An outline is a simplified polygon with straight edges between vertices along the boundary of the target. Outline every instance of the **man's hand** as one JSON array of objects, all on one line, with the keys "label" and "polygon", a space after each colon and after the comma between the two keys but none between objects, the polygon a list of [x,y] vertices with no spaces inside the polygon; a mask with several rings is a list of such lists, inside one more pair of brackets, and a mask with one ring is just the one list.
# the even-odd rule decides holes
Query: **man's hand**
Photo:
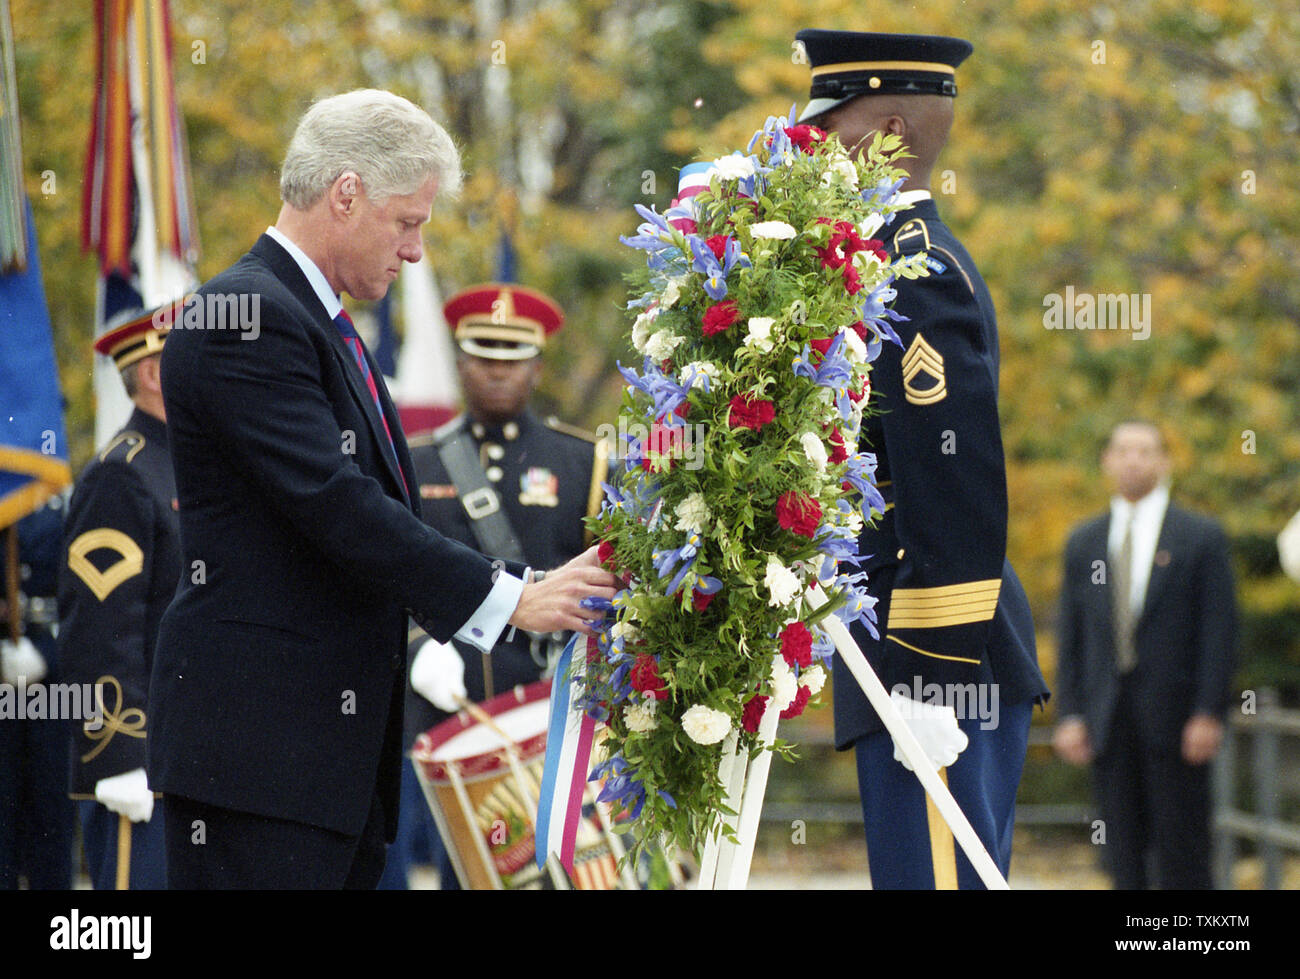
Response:
[{"label": "man's hand", "polygon": [[594,546],[558,569],[546,573],[543,580],[525,585],[517,606],[509,621],[511,625],[533,632],[575,631],[589,635],[593,632],[591,623],[602,618],[602,613],[581,607],[581,600],[588,598],[612,599],[617,591],[617,581],[613,575],[600,567],[596,553],[598,549]]},{"label": "man's hand", "polygon": [[[956,761],[959,755],[968,745],[968,738],[958,725],[955,710],[950,706],[915,701],[898,692],[892,692],[891,699],[928,756],[936,768],[944,768]],[[894,758],[910,771],[914,770],[902,753],[895,740]]]},{"label": "man's hand", "polygon": [[153,794],[148,785],[145,768],[138,768],[122,774],[102,779],[95,783],[95,798],[110,811],[124,815],[132,822],[148,822],[152,815],[154,803]]},{"label": "man's hand", "polygon": [[418,651],[411,666],[410,675],[412,688],[439,709],[447,713],[456,713],[461,707],[460,700],[468,698],[464,680],[464,663],[456,649],[450,644],[441,643],[434,639],[429,639]]},{"label": "man's hand", "polygon": [[1073,765],[1083,765],[1092,761],[1093,753],[1085,722],[1079,717],[1068,717],[1058,725],[1053,735],[1053,746],[1057,754],[1064,760]]},{"label": "man's hand", "polygon": [[1222,740],[1223,725],[1216,717],[1205,714],[1195,714],[1186,722],[1182,734],[1181,749],[1183,758],[1188,764],[1195,765],[1205,764],[1216,756]]},{"label": "man's hand", "polygon": [[47,672],[46,660],[27,636],[20,636],[16,643],[6,639],[0,641],[0,673],[5,683],[16,686],[21,678],[25,678],[26,683],[35,684],[43,680]]}]

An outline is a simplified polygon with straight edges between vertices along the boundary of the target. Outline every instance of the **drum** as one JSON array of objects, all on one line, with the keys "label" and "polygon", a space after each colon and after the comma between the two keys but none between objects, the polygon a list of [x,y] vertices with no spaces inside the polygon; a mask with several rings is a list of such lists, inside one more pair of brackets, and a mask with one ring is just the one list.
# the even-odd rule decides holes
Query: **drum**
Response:
[{"label": "drum", "polygon": [[646,880],[666,878],[671,886],[681,880],[680,869],[656,856],[654,868],[618,868],[626,848],[609,819],[608,806],[596,803],[590,786],[575,844],[574,876],[571,882],[557,865],[540,872],[535,863],[535,820],[544,762],[551,682],[545,680],[498,695],[478,706],[479,720],[465,710],[419,736],[410,755],[424,792],[461,883],[472,889],[542,889],[575,887],[579,889],[640,888]]}]

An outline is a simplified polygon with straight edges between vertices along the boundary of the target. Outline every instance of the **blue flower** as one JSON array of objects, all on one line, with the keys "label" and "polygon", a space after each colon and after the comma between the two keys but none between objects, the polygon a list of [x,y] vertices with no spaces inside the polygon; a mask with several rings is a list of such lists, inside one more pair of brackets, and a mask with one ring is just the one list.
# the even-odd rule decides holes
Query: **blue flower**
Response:
[{"label": "blue flower", "polygon": [[700,534],[692,533],[685,544],[678,548],[652,552],[652,558],[655,568],[661,579],[673,573],[675,567],[676,573],[666,588],[665,594],[671,595],[676,592],[698,556],[702,540]]},{"label": "blue flower", "polygon": [[693,270],[705,276],[704,289],[709,296],[717,302],[726,297],[728,291],[725,279],[734,267],[747,268],[751,267],[750,260],[742,254],[739,241],[729,236],[721,263],[703,239],[696,235],[688,235],[687,239],[694,258],[692,265]]}]

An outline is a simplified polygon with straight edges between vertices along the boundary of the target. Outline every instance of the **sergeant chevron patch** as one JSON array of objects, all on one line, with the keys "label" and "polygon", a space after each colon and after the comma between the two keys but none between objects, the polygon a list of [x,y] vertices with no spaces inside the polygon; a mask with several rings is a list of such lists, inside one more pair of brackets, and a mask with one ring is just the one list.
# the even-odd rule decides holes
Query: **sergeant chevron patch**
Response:
[{"label": "sergeant chevron patch", "polygon": [[[911,404],[926,405],[937,403],[946,397],[946,382],[943,357],[918,332],[902,358],[903,381],[906,400]],[[932,379],[935,383],[924,388],[918,387],[914,382],[922,373]]]}]

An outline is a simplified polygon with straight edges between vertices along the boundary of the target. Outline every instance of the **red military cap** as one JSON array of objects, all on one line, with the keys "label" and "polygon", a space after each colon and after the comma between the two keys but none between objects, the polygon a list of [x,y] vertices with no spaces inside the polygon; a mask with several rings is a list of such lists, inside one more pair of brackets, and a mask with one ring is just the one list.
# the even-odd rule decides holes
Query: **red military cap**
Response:
[{"label": "red military cap", "polygon": [[166,337],[171,328],[173,316],[179,304],[169,303],[150,310],[136,309],[119,315],[110,321],[109,328],[94,341],[94,349],[99,353],[111,357],[120,370],[148,356],[161,352]]},{"label": "red military cap", "polygon": [[550,335],[559,329],[564,321],[564,314],[555,301],[538,291],[517,285],[489,283],[470,287],[454,295],[445,303],[444,312],[459,347],[467,353],[488,359],[521,360],[537,356]]}]

